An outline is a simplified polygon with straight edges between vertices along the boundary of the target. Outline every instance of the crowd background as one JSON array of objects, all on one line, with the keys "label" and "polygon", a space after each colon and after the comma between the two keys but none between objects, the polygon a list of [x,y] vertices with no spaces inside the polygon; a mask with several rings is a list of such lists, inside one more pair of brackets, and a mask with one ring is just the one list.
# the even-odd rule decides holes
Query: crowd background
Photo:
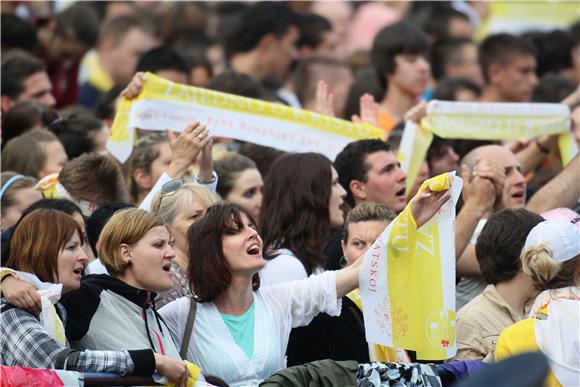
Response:
[{"label": "crowd background", "polygon": [[[387,1],[191,2],[139,1],[1,1],[1,177],[2,265],[34,274],[44,282],[56,282],[49,271],[60,272],[62,251],[70,249],[76,260],[68,275],[93,274],[63,288],[62,308],[72,322],[50,358],[70,355],[62,346],[86,350],[74,363],[79,370],[97,363],[101,370],[148,375],[154,370],[179,381],[185,371],[170,360],[181,356],[232,385],[256,384],[288,365],[301,365],[328,358],[337,361],[417,363],[414,352],[365,344],[360,296],[349,281],[359,267],[356,260],[409,202],[417,219],[430,218],[425,202],[439,206],[447,199],[418,189],[427,178],[455,170],[465,180],[456,223],[458,353],[453,361],[502,359],[525,349],[539,349],[528,343],[530,312],[547,313],[546,291],[558,289],[553,299],[579,301],[578,228],[561,224],[578,223],[580,160],[578,156],[567,166],[561,165],[556,135],[508,142],[434,138],[411,194],[405,195],[406,175],[395,158],[406,120],[419,121],[426,113],[426,100],[561,103],[570,108],[571,134],[580,147],[580,14],[576,2]],[[354,141],[331,160],[317,153],[292,154],[230,138],[213,137],[203,122],[159,132],[140,130],[130,159],[122,165],[106,151],[119,97],[136,98],[149,71],[172,81],[287,105],[383,128],[385,138]],[[20,280],[3,273],[3,318],[13,318],[8,335],[35,324],[18,325],[23,315],[5,312],[5,304],[36,312],[38,300]],[[187,297],[194,295],[200,305],[191,345],[179,352],[190,305]],[[122,330],[110,336],[111,323],[139,325],[142,311],[146,335],[127,340]],[[56,367],[61,363],[23,362],[2,343],[2,364]],[[24,239],[52,223],[57,226],[30,253]],[[161,258],[153,260],[141,244],[153,232],[160,240]],[[265,257],[264,264],[248,264],[232,257],[234,251]],[[578,329],[565,325],[550,328],[578,344]],[[234,341],[223,342],[227,331],[213,331],[221,315]],[[254,324],[274,340],[266,344],[254,337]],[[46,267],[28,263],[23,252],[44,262],[59,259]],[[304,287],[262,288],[304,279]],[[555,313],[565,313],[567,306],[553,301]],[[526,239],[538,233],[547,236],[543,242]],[[152,277],[169,271],[171,282]],[[218,356],[235,348],[229,362]],[[364,371],[387,377],[387,369]],[[149,293],[159,293],[149,309]],[[571,361],[565,349],[560,361]],[[129,312],[117,313],[123,302]],[[553,369],[557,384],[563,376]],[[538,231],[548,220],[556,223]],[[315,274],[319,282],[305,280]]]}]

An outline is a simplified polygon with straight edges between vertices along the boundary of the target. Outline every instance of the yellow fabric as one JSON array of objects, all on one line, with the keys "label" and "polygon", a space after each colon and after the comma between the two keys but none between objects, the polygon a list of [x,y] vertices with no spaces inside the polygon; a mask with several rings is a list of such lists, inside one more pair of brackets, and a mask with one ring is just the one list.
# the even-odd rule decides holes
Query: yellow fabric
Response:
[{"label": "yellow fabric", "polygon": [[96,51],[91,51],[86,54],[81,63],[81,80],[88,83],[94,87],[100,92],[104,93],[111,89],[114,85],[114,83],[110,76],[106,73],[101,64],[98,55]]},{"label": "yellow fabric", "polygon": [[[518,354],[528,352],[539,352],[540,350],[537,344],[535,334],[535,324],[536,318],[528,318],[517,323],[507,328],[500,334],[495,351],[495,361],[499,361]],[[550,371],[543,386],[562,386],[558,381],[553,373]],[[539,310],[539,313],[547,314],[547,305]]]},{"label": "yellow fabric", "polygon": [[[511,140],[537,137],[543,135],[559,134],[558,144],[563,164],[566,165],[575,155],[576,147],[570,131],[570,117],[569,110],[566,116],[562,109],[556,108],[557,104],[543,104],[521,103],[507,104],[481,103],[477,105],[470,103],[435,101],[431,101],[428,106],[428,113],[417,126],[413,141],[408,142],[408,146],[402,146],[406,142],[404,133],[398,153],[398,158],[401,163],[408,163],[406,186],[406,192],[410,193],[434,135],[447,139],[494,140]],[[550,114],[534,115],[534,109],[543,112],[550,112]],[[514,114],[508,114],[508,110],[513,110]],[[521,114],[529,111],[528,115]]]},{"label": "yellow fabric", "polygon": [[[183,361],[185,362],[190,375],[187,382],[187,387],[193,387],[195,386],[197,381],[199,381],[199,377],[201,376],[201,369],[196,365],[186,360]],[[176,386],[176,382],[171,382],[165,385],[168,387],[172,387]]]},{"label": "yellow fabric", "polygon": [[[134,105],[163,103],[160,116],[155,116],[156,112],[148,106],[139,119],[147,121],[152,125],[144,128],[149,130],[162,129],[154,126],[167,122],[173,125],[190,121],[195,117],[202,117],[208,127],[217,127],[221,132],[220,136],[238,136],[238,139],[251,142],[263,137],[260,133],[265,133],[276,142],[267,145],[284,150],[297,150],[283,148],[291,146],[311,147],[311,151],[325,152],[320,147],[329,139],[331,144],[336,143],[336,138],[345,138],[348,142],[361,139],[374,138],[384,138],[384,131],[368,124],[352,122],[304,110],[292,108],[283,105],[171,82],[151,73],[147,73],[141,94],[131,100],[121,98],[112,127],[108,148],[111,153],[122,161],[132,148],[133,142],[129,126],[129,119]],[[184,111],[183,104],[191,105],[191,110]],[[301,131],[307,132],[298,136]]]},{"label": "yellow fabric", "polygon": [[[392,329],[395,347],[415,350],[419,359],[439,360],[448,358],[447,349],[455,345],[455,311],[444,309],[443,300],[443,291],[439,224],[435,222],[424,225],[419,232],[412,212],[410,203],[396,219],[389,237],[387,272],[391,312]],[[433,191],[442,191],[451,188],[451,180],[448,174],[443,174],[427,180],[420,187],[421,192],[428,187]],[[429,291],[422,291],[421,287],[427,287]]]},{"label": "yellow fabric", "polygon": [[58,172],[47,176],[39,181],[36,185],[35,189],[43,194],[44,198],[54,199],[55,198],[59,198],[57,194],[56,189],[58,181]]},{"label": "yellow fabric", "polygon": [[56,308],[53,304],[50,311],[50,314],[54,328],[54,332],[50,332],[55,340],[63,346],[66,346],[67,343],[66,338],[64,327],[61,320],[56,311]]},{"label": "yellow fabric", "polygon": [[[401,360],[397,354],[397,350],[393,348],[386,346],[378,344],[369,344],[369,355],[370,361],[387,362],[399,362]],[[356,289],[346,295],[350,300],[354,302],[362,313],[363,308],[362,305],[362,301],[359,289]]]}]

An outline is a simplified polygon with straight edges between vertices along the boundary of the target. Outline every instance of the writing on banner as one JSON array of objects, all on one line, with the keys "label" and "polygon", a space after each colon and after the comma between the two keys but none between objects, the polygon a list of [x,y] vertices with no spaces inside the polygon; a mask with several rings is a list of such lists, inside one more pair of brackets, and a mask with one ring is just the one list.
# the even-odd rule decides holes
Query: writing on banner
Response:
[{"label": "writing on banner", "polygon": [[207,126],[213,136],[229,137],[287,151],[308,152],[320,152],[332,159],[349,142],[366,138],[381,138],[385,133],[380,129],[367,124],[355,124],[351,122],[283,105],[190,86],[177,84],[148,73],[142,93],[134,101],[122,100],[114,122],[108,148],[114,155],[122,161],[128,157],[133,147],[131,131],[135,128],[146,130],[164,130],[169,127],[179,132],[193,121],[199,121]]}]

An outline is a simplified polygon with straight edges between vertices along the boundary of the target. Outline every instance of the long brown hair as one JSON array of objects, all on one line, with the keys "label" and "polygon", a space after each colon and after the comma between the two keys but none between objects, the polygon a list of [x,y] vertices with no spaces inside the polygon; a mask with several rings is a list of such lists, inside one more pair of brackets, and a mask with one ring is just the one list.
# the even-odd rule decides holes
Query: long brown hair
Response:
[{"label": "long brown hair", "polygon": [[35,274],[42,282],[53,282],[58,281],[58,256],[76,232],[83,244],[82,230],[76,221],[70,216],[60,211],[49,209],[38,209],[23,218],[15,229],[10,242],[10,256],[6,265],[13,269]]},{"label": "long brown hair", "polygon": [[331,170],[332,162],[320,153],[297,153],[281,155],[274,164],[266,181],[263,190],[263,200],[260,215],[260,230],[266,251],[265,259],[274,259],[276,255],[273,250],[284,248],[290,250],[302,263],[309,274],[313,272],[315,268],[324,266],[323,250],[330,228],[329,200],[330,201],[332,179]]}]

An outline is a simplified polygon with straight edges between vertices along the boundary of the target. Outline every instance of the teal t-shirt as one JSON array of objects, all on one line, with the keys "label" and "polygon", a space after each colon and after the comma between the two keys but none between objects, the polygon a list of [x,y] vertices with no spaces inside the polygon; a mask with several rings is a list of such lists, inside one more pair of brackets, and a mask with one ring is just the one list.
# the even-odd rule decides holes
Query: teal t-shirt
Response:
[{"label": "teal t-shirt", "polygon": [[254,348],[254,302],[243,315],[237,316],[220,313],[221,316],[232,336],[235,342],[246,354],[250,358],[252,357]]}]

